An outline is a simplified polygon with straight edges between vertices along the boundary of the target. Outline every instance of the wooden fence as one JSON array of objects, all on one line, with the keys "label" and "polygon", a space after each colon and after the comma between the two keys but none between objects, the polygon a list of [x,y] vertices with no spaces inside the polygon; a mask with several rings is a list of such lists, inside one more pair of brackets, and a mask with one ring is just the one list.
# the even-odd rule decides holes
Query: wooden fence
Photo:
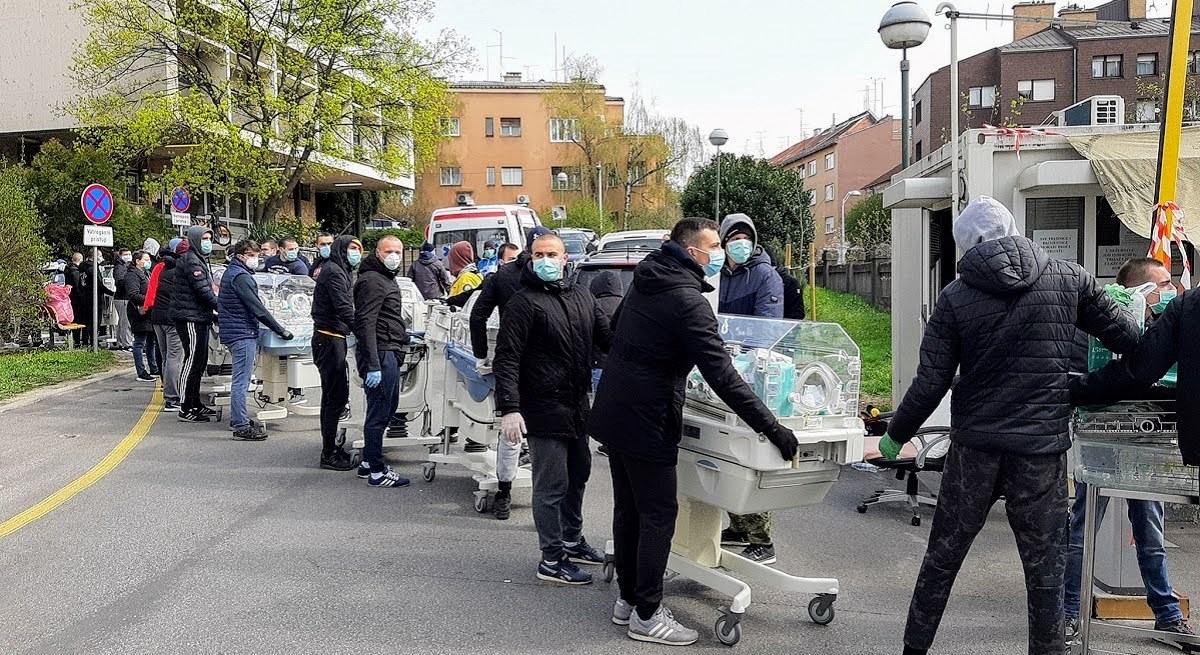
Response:
[{"label": "wooden fence", "polygon": [[[886,258],[876,258],[863,261],[847,260],[846,264],[840,265],[836,264],[836,257],[827,257],[822,261],[818,261],[816,269],[816,281],[818,286],[834,291],[856,295],[882,311],[891,312],[891,260]],[[807,279],[807,271],[797,271],[803,275]]]}]

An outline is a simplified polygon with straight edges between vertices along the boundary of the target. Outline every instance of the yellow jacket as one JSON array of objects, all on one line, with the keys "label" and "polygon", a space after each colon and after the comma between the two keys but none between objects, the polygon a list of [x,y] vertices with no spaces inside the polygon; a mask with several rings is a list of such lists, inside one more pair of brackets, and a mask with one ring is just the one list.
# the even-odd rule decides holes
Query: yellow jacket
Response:
[{"label": "yellow jacket", "polygon": [[482,283],[483,279],[475,270],[470,268],[462,270],[452,286],[448,295],[452,297],[479,287]]}]

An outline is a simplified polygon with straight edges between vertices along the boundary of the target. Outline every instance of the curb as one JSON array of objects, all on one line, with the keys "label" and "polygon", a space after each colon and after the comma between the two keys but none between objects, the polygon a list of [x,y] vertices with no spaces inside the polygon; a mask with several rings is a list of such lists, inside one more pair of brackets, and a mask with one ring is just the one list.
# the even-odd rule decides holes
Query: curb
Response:
[{"label": "curb", "polygon": [[46,399],[70,392],[96,382],[102,381],[133,372],[134,368],[131,363],[118,359],[117,365],[112,369],[77,380],[59,383],[25,392],[7,400],[0,401],[0,414]]}]

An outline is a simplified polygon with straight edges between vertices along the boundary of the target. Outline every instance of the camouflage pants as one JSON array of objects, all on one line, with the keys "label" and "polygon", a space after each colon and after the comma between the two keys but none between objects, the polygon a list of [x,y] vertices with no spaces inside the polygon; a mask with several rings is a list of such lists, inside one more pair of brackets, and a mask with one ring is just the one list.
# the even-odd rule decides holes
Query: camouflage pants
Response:
[{"label": "camouflage pants", "polygon": [[730,514],[730,529],[746,535],[748,542],[752,545],[768,545],[772,543],[771,536],[771,516],[769,512],[764,512],[755,514],[739,515]]},{"label": "camouflage pants", "polygon": [[1005,509],[1024,569],[1027,590],[1028,648],[1029,655],[1062,655],[1065,651],[1061,629],[1067,517],[1066,455],[1015,455],[982,451],[955,444],[948,453],[930,537],[909,612],[904,643],[913,649],[928,649],[932,643],[956,577],[974,539],[985,523],[991,506],[1002,495],[1005,499]]}]

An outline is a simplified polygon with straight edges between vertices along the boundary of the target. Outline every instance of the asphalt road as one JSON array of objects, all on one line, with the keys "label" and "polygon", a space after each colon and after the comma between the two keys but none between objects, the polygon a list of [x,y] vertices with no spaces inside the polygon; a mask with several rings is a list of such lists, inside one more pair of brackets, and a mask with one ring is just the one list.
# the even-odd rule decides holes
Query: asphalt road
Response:
[{"label": "asphalt road", "polygon": [[[512,520],[501,523],[471,507],[473,483],[464,471],[441,465],[434,483],[420,481],[421,450],[402,451],[394,466],[415,480],[409,489],[374,489],[353,475],[317,469],[319,442],[315,418],[291,418],[270,426],[271,438],[258,444],[230,441],[225,426],[184,424],[162,414],[147,436],[113,472],[47,515],[0,540],[0,653],[171,653],[638,654],[668,649],[629,640],[608,619],[616,588],[600,581],[585,588],[562,588],[535,580],[536,544],[527,491],[517,492]],[[912,528],[903,508],[883,506],[860,516],[853,507],[873,489],[894,482],[887,476],[847,469],[823,505],[776,513],[775,537],[781,570],[839,577],[842,591],[831,626],[814,626],[806,616],[807,598],[756,588],[737,653],[899,653],[904,617],[931,520]],[[0,446],[0,522],[13,516],[87,471],[129,432],[151,399],[151,389],[132,381],[132,373],[0,410],[6,438]],[[947,654],[1012,654],[1025,652],[1024,587],[1012,537],[999,506],[977,541],[956,587],[935,650]],[[694,650],[727,652],[710,631],[724,598],[684,579],[668,584],[668,603],[680,620],[703,631]],[[1200,590],[1200,530],[1171,526],[1171,564],[1176,586],[1185,592]],[[609,534],[611,491],[605,459],[597,456],[586,502],[587,537],[601,545]],[[1121,645],[1135,653],[1177,652],[1144,643]]]}]

